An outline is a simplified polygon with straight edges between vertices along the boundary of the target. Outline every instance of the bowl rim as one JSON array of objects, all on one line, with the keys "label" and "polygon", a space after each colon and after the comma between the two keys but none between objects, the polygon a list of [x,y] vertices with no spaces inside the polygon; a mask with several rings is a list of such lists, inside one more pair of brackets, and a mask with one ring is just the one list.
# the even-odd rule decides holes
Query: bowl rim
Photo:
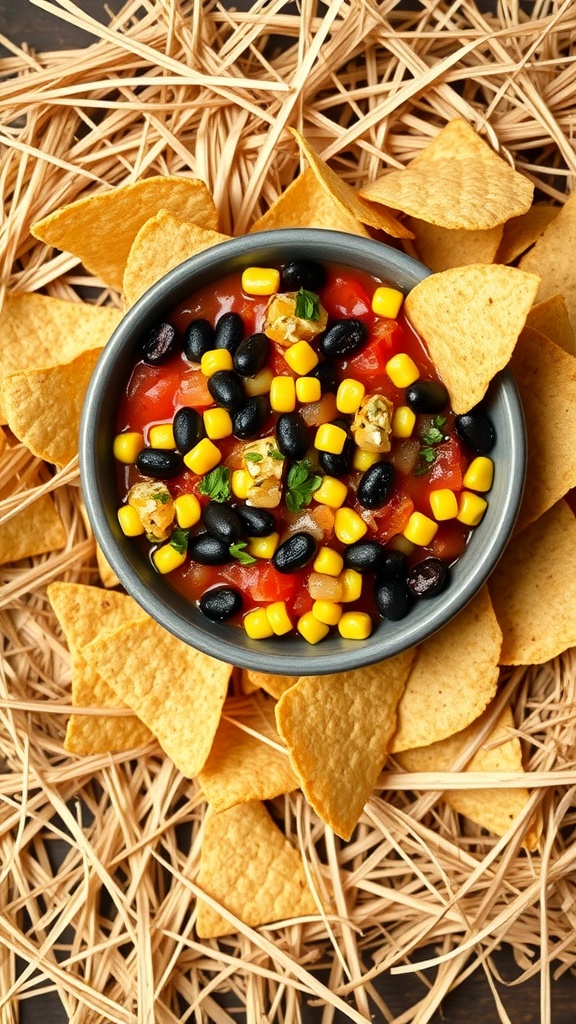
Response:
[{"label": "bowl rim", "polygon": [[141,551],[122,534],[117,521],[118,493],[114,512],[108,507],[112,492],[105,470],[105,458],[113,465],[109,440],[115,433],[115,424],[106,428],[106,419],[115,391],[119,396],[128,379],[119,380],[117,363],[136,358],[137,336],[209,280],[247,265],[263,259],[280,264],[290,258],[317,259],[375,273],[379,257],[387,262],[379,276],[405,292],[433,272],[403,252],[377,240],[326,229],[289,228],[256,233],[227,240],[189,258],[150,287],[125,314],[98,359],[85,396],[79,431],[79,462],[83,498],[96,541],[124,589],[144,611],[175,636],[204,653],[241,668],[281,675],[323,675],[363,667],[387,659],[419,644],[441,628],[476,595],[496,565],[513,530],[523,493],[526,459],[526,438],[521,402],[510,370],[503,370],[493,379],[484,404],[497,408],[499,420],[506,430],[508,484],[497,477],[501,501],[489,503],[487,513],[470,542],[477,552],[473,563],[463,555],[454,566],[448,588],[435,598],[419,600],[407,617],[397,622],[381,619],[367,641],[345,641],[338,635],[313,646],[297,635],[254,641],[236,626],[210,622],[144,560]]}]

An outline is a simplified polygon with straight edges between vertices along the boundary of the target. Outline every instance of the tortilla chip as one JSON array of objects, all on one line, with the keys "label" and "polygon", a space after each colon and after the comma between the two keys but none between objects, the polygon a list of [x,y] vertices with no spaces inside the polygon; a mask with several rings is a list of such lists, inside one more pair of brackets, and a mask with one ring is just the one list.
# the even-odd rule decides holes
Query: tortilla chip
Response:
[{"label": "tortilla chip", "polygon": [[550,510],[512,539],[492,575],[489,584],[495,612],[503,634],[503,641],[500,662],[504,665],[532,665],[541,664],[555,657],[576,644],[576,517],[565,500],[560,500]]},{"label": "tortilla chip", "polygon": [[249,233],[275,229],[295,227],[331,229],[369,237],[369,233],[357,219],[339,205],[329,192],[324,189],[310,166],[302,172],[275,201],[265,214],[250,227]]},{"label": "tortilla chip", "polygon": [[85,393],[98,358],[102,350],[98,348],[82,353],[70,362],[39,369],[26,370],[6,377],[0,382],[8,424],[13,433],[35,455],[59,467],[66,465],[78,452],[78,439],[80,419]]},{"label": "tortilla chip", "polygon": [[[82,352],[104,346],[120,321],[122,313],[111,307],[98,307],[87,303],[66,301],[35,293],[15,293],[6,296],[0,316],[0,335],[2,339],[2,363],[0,369],[1,379],[13,373],[69,362]],[[0,391],[0,422],[6,422],[6,418]]]},{"label": "tortilla chip", "polygon": [[[224,710],[210,753],[198,780],[206,798],[215,811],[219,813],[239,803],[256,800],[268,800],[297,789],[299,784],[290,765],[287,753],[277,748],[282,746],[275,723],[275,707],[272,701],[255,698],[250,704],[231,701]],[[256,736],[246,732],[242,727],[250,729]]]},{"label": "tortilla chip", "polygon": [[[216,814],[212,812],[207,815],[201,852],[198,885],[245,924],[254,927],[282,920],[317,914],[317,907],[307,882],[301,857],[274,823],[261,803],[250,802]],[[196,928],[199,938],[211,938],[235,933],[236,928],[207,904],[199,898]]]},{"label": "tortilla chip", "polygon": [[[472,741],[481,723],[481,719],[454,735],[426,747],[406,751],[396,756],[400,764],[408,772],[440,772],[463,769],[467,772],[523,772],[521,746],[518,738],[514,734],[514,721],[510,707],[506,706],[492,730],[464,767],[460,760],[465,749]],[[454,810],[488,831],[500,836],[504,835],[528,802],[530,794],[526,787],[506,789],[498,788],[492,789],[446,790],[443,795],[445,800]],[[537,849],[540,831],[537,823],[533,822],[528,829],[524,843],[530,851]]]},{"label": "tortilla chip", "polygon": [[66,545],[67,534],[61,518],[50,495],[46,494],[39,497],[31,504],[0,524],[0,565],[14,562],[43,553],[59,550]]},{"label": "tortilla chip", "polygon": [[502,241],[496,256],[496,262],[506,264],[512,263],[531,246],[537,241],[547,227],[556,218],[561,208],[543,203],[537,203],[520,216],[512,218],[504,224]]},{"label": "tortilla chip", "polygon": [[[81,647],[95,638],[101,630],[112,629],[130,622],[143,613],[133,599],[122,593],[105,591],[97,587],[65,582],[54,582],[47,587],[47,596],[64,633],[71,654],[72,674],[72,703],[77,707],[86,707],[118,709],[127,707],[96,671],[88,665],[81,652]],[[64,745],[66,750],[81,756],[126,750],[145,745],[153,739],[152,734],[136,716],[88,715],[71,715],[68,724]]]},{"label": "tortilla chip", "polygon": [[243,692],[248,694],[260,688],[276,699],[279,699],[285,691],[295,684],[299,678],[298,676],[289,676],[269,674],[250,670],[244,670],[242,678],[242,684]]},{"label": "tortilla chip", "polygon": [[423,151],[403,169],[390,171],[359,191],[363,197],[439,226],[451,229],[487,230],[525,212],[531,207],[534,186],[494,152],[466,121],[458,118],[449,122]]},{"label": "tortilla chip", "polygon": [[495,695],[499,676],[499,661],[502,639],[502,634],[490,600],[488,590],[485,585],[467,606],[446,625],[418,647],[415,660],[398,707],[398,726],[390,745],[391,753],[428,745],[462,730],[479,716]]},{"label": "tortilla chip", "polygon": [[362,223],[381,230],[393,237],[402,238],[411,238],[412,234],[391,212],[365,199],[334,172],[330,166],[318,156],[305,139],[293,128],[288,129],[297,141],[301,151],[305,156],[320,185],[343,213]]},{"label": "tortilla chip", "polygon": [[109,564],[102,551],[98,543],[96,546],[96,561],[101,582],[104,587],[109,589],[119,585],[119,580],[115,573]]},{"label": "tortilla chip", "polygon": [[153,176],[134,183],[82,198],[53,212],[32,226],[31,231],[34,237],[58,249],[67,251],[78,257],[88,271],[98,277],[107,285],[120,291],[125,266],[131,246],[140,227],[161,209],[165,209],[188,221],[209,229],[217,230],[218,218],[215,204],[204,182],[176,175],[172,176]]},{"label": "tortilla chip", "polygon": [[534,305],[527,316],[526,326],[544,335],[571,355],[576,356],[576,337],[571,325],[566,304],[562,295],[555,295]]},{"label": "tortilla chip", "polygon": [[550,508],[576,484],[576,358],[568,354],[543,335],[529,328],[524,328],[512,358],[511,365],[523,406],[526,428],[528,455],[527,482],[516,526],[518,532]]},{"label": "tortilla chip", "polygon": [[537,296],[538,303],[554,295],[561,294],[565,300],[572,328],[576,332],[576,263],[574,259],[574,253],[576,249],[576,193],[572,193],[561,209],[558,215],[549,225],[536,243],[521,260],[520,267],[527,272],[537,273],[542,278]]},{"label": "tortilla chip", "polygon": [[454,267],[466,265],[493,262],[502,236],[502,226],[498,225],[487,230],[448,229],[410,217],[407,222],[414,234],[417,258],[433,271],[438,272]]},{"label": "tortilla chip", "polygon": [[277,730],[287,746],[292,765],[307,799],[321,819],[346,841],[350,838],[385,761],[391,737],[396,727],[396,709],[412,664],[414,652],[408,651],[381,663],[358,670],[331,675],[303,677],[282,696],[276,707]]},{"label": "tortilla chip", "polygon": [[171,270],[192,256],[223,241],[229,240],[230,236],[186,221],[174,215],[167,210],[160,210],[156,215],[144,223],[138,232],[131,246],[123,276],[123,290],[126,307],[133,305],[141,295],[157,281]]},{"label": "tortilla chip", "polygon": [[536,275],[500,265],[475,264],[448,270],[425,278],[407,295],[404,308],[407,316],[426,343],[432,360],[450,395],[452,408],[457,413],[465,413],[481,402],[494,375],[507,365],[537,291],[539,280]]},{"label": "tortilla chip", "polygon": [[81,652],[90,666],[104,678],[124,703],[129,706],[154,734],[165,752],[185,777],[195,778],[204,766],[217,730],[231,672],[231,666],[213,659],[183,643],[143,613],[139,619],[114,629],[100,632],[96,638],[81,647]]}]

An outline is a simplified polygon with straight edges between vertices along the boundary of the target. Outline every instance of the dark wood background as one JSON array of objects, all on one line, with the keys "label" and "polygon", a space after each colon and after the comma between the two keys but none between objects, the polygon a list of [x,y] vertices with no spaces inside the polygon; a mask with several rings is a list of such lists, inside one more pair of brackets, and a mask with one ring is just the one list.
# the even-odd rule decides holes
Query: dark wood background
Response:
[{"label": "dark wood background", "polygon": [[[27,43],[35,50],[48,50],[74,48],[87,45],[94,41],[91,35],[83,32],[23,0],[0,0],[0,31],[16,44]],[[482,970],[478,969],[464,984],[446,998],[441,1012],[434,1016],[435,1024],[497,1024],[499,1019],[491,992]],[[499,986],[499,993],[513,1024],[543,1024],[540,1008],[539,979],[535,978],[516,987],[512,984],[519,973],[510,950],[506,947],[493,957],[504,983]],[[400,977],[385,977],[379,986],[392,1012],[396,1015],[406,1010],[424,992],[416,978]],[[47,995],[23,1001],[20,1010],[21,1024],[68,1024],[58,997]],[[571,1024],[576,1021],[576,979],[566,974],[552,985],[552,1021],[545,1024]],[[108,18],[105,10],[120,11],[122,0],[78,0],[80,8],[106,24]],[[319,1011],[308,1009],[304,1024],[314,1024],[319,1018]],[[234,7],[250,7],[250,0],[235,0]],[[0,55],[6,54],[0,46]]]}]

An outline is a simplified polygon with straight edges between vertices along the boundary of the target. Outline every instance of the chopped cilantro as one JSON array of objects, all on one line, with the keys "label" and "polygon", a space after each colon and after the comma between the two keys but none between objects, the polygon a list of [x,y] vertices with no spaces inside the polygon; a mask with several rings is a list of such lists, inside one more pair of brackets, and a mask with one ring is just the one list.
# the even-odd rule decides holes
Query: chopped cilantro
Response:
[{"label": "chopped cilantro", "polygon": [[285,498],[286,506],[290,512],[297,512],[310,503],[312,493],[320,487],[322,481],[320,476],[313,473],[309,460],[305,459],[295,463],[291,466],[286,479],[287,490]]},{"label": "chopped cilantro", "polygon": [[422,443],[419,452],[419,463],[413,473],[418,476],[425,474],[435,462],[438,454],[436,447],[447,440],[442,428],[446,425],[446,416],[436,416],[428,428],[420,433],[420,439]]},{"label": "chopped cilantro", "polygon": [[296,316],[307,320],[316,321],[320,320],[320,301],[317,294],[301,287],[296,295],[295,310]]},{"label": "chopped cilantro", "polygon": [[228,467],[224,466],[217,466],[204,476],[200,482],[199,487],[199,492],[217,502],[223,502],[228,501],[231,495],[230,478],[230,471]]},{"label": "chopped cilantro", "polygon": [[183,554],[187,551],[189,531],[184,529],[175,528],[172,533],[169,543],[179,554]]},{"label": "chopped cilantro", "polygon": [[285,457],[278,449],[271,448],[268,453],[271,458],[277,461],[284,461]]},{"label": "chopped cilantro", "polygon": [[247,543],[246,541],[238,541],[230,545],[229,550],[230,555],[244,565],[249,565],[254,563],[258,560],[246,551]]},{"label": "chopped cilantro", "polygon": [[151,498],[160,504],[167,504],[170,499],[170,494],[166,491],[158,491],[153,494]]},{"label": "chopped cilantro", "polygon": [[245,460],[256,463],[262,461],[264,457],[261,453],[255,452],[250,451],[250,452],[245,453]]}]

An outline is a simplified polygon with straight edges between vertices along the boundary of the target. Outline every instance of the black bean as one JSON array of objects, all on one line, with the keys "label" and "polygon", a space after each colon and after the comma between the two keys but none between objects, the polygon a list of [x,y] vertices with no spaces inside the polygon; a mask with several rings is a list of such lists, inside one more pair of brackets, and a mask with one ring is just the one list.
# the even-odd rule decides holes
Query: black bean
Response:
[{"label": "black bean", "polygon": [[415,597],[424,598],[431,597],[442,591],[448,582],[448,570],[446,564],[439,558],[431,556],[422,560],[412,567],[408,574],[407,581],[409,590]]},{"label": "black bean", "polygon": [[317,541],[312,535],[306,532],[299,532],[291,535],[277,548],[272,558],[272,564],[280,573],[287,574],[295,572],[307,565],[315,555],[317,550]]},{"label": "black bean", "polygon": [[214,348],[226,349],[233,354],[237,349],[244,337],[245,329],[242,317],[236,312],[229,312],[222,315],[216,323],[214,341]]},{"label": "black bean", "polygon": [[268,396],[260,395],[248,399],[233,415],[233,432],[236,437],[243,440],[252,438],[260,434],[270,412],[270,404]]},{"label": "black bean", "polygon": [[370,509],[377,509],[382,507],[388,499],[395,477],[394,465],[385,461],[379,461],[371,465],[363,474],[359,482],[357,490],[357,500],[364,507]]},{"label": "black bean", "polygon": [[317,292],[323,287],[326,282],[326,272],[324,267],[320,264],[314,261],[306,260],[296,260],[284,266],[281,271],[282,286],[285,291],[295,291],[301,288]]},{"label": "black bean", "polygon": [[173,419],[173,427],[174,437],[178,450],[183,454],[189,452],[198,442],[204,438],[205,432],[203,419],[198,411],[190,407],[182,407],[176,413]]},{"label": "black bean", "polygon": [[199,318],[194,320],[187,326],[184,336],[183,348],[186,358],[191,362],[199,363],[204,353],[214,348],[214,329],[211,323],[207,319]]},{"label": "black bean", "polygon": [[410,610],[413,599],[404,577],[399,576],[391,579],[377,578],[374,590],[375,601],[379,613],[382,617],[393,621],[397,621],[405,617]]},{"label": "black bean", "polygon": [[153,327],[143,345],[142,351],[144,360],[147,364],[154,365],[158,365],[167,361],[174,352],[176,347],[176,331],[173,325],[166,323],[161,323]]},{"label": "black bean", "polygon": [[364,322],[356,318],[346,318],[337,321],[326,331],[319,343],[319,350],[326,357],[343,359],[362,348],[368,339],[368,330]]},{"label": "black bean", "polygon": [[455,431],[462,441],[477,455],[484,455],[491,451],[496,441],[496,435],[494,427],[489,417],[481,409],[474,409],[467,413],[456,416],[455,421]]},{"label": "black bean", "polygon": [[309,447],[309,438],[307,425],[301,415],[297,411],[281,414],[276,424],[276,439],[280,453],[290,459],[299,460],[303,459]]},{"label": "black bean", "polygon": [[385,550],[383,559],[378,571],[378,575],[381,580],[390,580],[402,576],[406,579],[408,564],[408,560],[406,555],[400,551],[392,550]]},{"label": "black bean", "polygon": [[268,359],[270,344],[269,338],[263,333],[255,333],[241,341],[234,354],[233,360],[235,371],[245,378],[255,376],[265,365]]},{"label": "black bean", "polygon": [[246,505],[238,505],[234,507],[241,520],[245,534],[250,537],[264,537],[268,536],[275,531],[276,524],[274,516],[269,510]]},{"label": "black bean", "polygon": [[387,552],[381,543],[375,540],[360,540],[348,546],[344,552],[344,563],[346,568],[351,568],[361,573],[368,572],[376,573],[380,570]]},{"label": "black bean", "polygon": [[320,466],[324,473],[338,478],[341,477],[350,471],[355,449],[355,443],[352,437],[348,437],[345,442],[342,452],[338,454],[320,451],[318,454],[318,461]]},{"label": "black bean", "polygon": [[200,611],[208,618],[214,621],[224,621],[239,612],[242,607],[242,596],[235,588],[227,586],[217,586],[204,593],[200,599],[199,604]]},{"label": "black bean", "polygon": [[448,404],[449,396],[446,388],[438,382],[427,380],[418,380],[406,389],[405,396],[406,403],[413,412],[427,414],[435,413],[441,410]]},{"label": "black bean", "polygon": [[226,503],[211,501],[205,505],[202,514],[202,519],[208,533],[229,545],[240,539],[243,533],[242,521],[235,509]]},{"label": "black bean", "polygon": [[307,377],[312,377],[320,381],[321,393],[331,392],[334,393],[337,391],[340,381],[339,373],[336,365],[330,360],[323,360],[316,365],[313,369],[306,374]]},{"label": "black bean", "polygon": [[198,563],[205,565],[220,565],[233,561],[229,551],[229,546],[222,540],[207,533],[203,533],[189,539],[188,550],[191,558]]},{"label": "black bean", "polygon": [[136,460],[136,466],[141,473],[147,476],[159,479],[171,478],[177,475],[183,471],[184,467],[181,455],[173,451],[151,448],[144,448],[139,454]]},{"label": "black bean", "polygon": [[219,370],[208,378],[208,388],[209,392],[215,401],[229,412],[235,412],[244,404],[246,397],[241,378],[234,371],[228,370]]}]

